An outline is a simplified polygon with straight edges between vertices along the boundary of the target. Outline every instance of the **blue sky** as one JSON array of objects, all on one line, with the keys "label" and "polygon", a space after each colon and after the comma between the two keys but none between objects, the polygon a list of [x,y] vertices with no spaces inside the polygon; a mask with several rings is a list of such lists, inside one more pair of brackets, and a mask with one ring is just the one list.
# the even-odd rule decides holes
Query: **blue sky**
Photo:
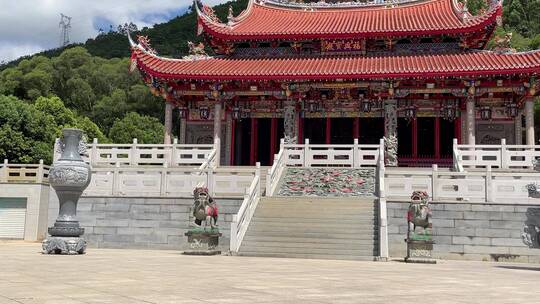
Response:
[{"label": "blue sky", "polygon": [[[108,32],[110,25],[116,26],[127,22],[133,22],[140,27],[149,26],[167,21],[185,12],[191,4],[192,0],[0,0],[0,57],[0,61],[9,61],[24,55],[29,55],[44,50],[58,47],[60,43],[60,12],[72,17],[72,28],[70,36],[72,42],[82,42],[97,35],[100,28]],[[225,2],[225,0],[202,0],[206,3],[213,5]]]}]

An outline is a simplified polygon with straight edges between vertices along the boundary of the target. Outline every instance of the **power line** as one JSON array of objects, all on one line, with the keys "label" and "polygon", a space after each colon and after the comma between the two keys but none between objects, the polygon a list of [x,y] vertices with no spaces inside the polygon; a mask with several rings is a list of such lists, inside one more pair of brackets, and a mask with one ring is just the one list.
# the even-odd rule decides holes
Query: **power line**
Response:
[{"label": "power line", "polygon": [[60,43],[60,47],[64,47],[68,45],[70,42],[70,36],[69,38],[71,27],[71,23],[72,17],[67,16],[62,13],[61,14],[61,19],[59,25],[61,29]]}]

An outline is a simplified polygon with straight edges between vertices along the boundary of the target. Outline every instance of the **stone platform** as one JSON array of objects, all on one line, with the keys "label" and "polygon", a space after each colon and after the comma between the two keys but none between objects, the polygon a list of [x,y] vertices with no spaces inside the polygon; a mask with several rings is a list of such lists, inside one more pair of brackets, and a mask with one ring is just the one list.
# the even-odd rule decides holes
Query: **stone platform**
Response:
[{"label": "stone platform", "polygon": [[[40,244],[16,243],[0,243],[0,304],[80,304],[84,303],[147,304],[259,303],[310,304],[335,303],[415,303],[419,298],[428,299],[429,303],[534,303],[540,295],[538,288],[540,265],[535,265],[477,262],[441,261],[436,265],[408,264],[400,262],[370,262],[294,259],[284,259],[218,256],[206,257],[180,255],[180,251],[169,251],[90,249],[86,255],[74,256],[53,256],[40,254]],[[210,285],[215,296],[206,296],[202,291],[207,290]]]}]

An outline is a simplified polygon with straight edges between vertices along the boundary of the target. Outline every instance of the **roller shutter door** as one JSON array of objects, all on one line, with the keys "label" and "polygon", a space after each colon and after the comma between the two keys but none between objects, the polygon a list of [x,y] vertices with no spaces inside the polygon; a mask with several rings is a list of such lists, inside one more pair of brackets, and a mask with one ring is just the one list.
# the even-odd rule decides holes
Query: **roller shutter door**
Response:
[{"label": "roller shutter door", "polygon": [[26,214],[26,199],[10,198],[0,198],[0,239],[24,239],[25,222]]}]

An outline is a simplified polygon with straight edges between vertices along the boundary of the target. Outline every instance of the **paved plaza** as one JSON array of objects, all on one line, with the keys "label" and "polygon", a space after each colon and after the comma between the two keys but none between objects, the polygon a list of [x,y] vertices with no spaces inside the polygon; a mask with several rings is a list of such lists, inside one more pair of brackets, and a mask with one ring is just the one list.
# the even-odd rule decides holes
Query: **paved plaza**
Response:
[{"label": "paved plaza", "polygon": [[119,250],[91,249],[85,256],[53,256],[41,255],[39,243],[0,243],[0,303],[59,303],[63,304],[80,303],[191,303],[195,304],[212,303],[450,303],[538,303],[540,296],[540,265],[475,262],[441,261],[436,265],[412,265],[396,261],[388,262],[363,262],[235,257],[223,256],[207,257],[185,256],[176,251]]}]

